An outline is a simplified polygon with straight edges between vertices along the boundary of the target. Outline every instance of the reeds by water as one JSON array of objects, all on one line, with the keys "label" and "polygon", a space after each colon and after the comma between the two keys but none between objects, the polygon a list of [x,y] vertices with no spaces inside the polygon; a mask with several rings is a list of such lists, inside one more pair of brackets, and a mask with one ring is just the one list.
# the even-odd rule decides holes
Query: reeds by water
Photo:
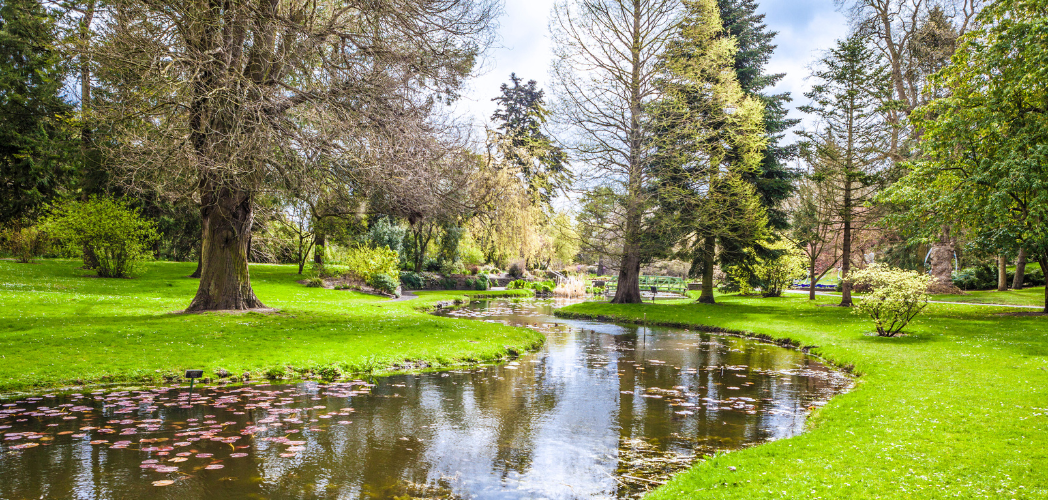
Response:
[{"label": "reeds by water", "polygon": [[553,291],[553,295],[557,297],[576,298],[586,296],[586,290],[588,285],[587,281],[576,276],[569,276],[563,280]]}]

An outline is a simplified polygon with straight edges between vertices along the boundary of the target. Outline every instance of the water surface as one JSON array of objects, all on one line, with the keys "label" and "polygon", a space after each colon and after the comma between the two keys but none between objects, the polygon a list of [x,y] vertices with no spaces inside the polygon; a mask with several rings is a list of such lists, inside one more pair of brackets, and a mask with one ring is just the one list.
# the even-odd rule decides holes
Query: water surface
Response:
[{"label": "water surface", "polygon": [[396,497],[512,499],[633,498],[704,455],[801,433],[808,412],[848,386],[848,379],[803,353],[751,340],[664,328],[648,328],[552,318],[553,301],[503,300],[476,302],[446,315],[529,326],[547,334],[546,346],[503,365],[333,383],[259,384],[198,389],[191,401],[184,386],[42,395],[3,402],[0,414],[0,499],[71,498],[82,499],[169,498],[363,499]]}]

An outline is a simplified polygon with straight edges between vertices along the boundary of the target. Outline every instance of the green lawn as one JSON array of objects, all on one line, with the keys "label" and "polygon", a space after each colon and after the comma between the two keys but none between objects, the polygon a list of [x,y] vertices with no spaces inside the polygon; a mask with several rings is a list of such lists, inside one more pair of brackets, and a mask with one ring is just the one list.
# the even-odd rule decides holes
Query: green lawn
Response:
[{"label": "green lawn", "polygon": [[[1043,307],[1045,302],[1045,288],[1042,286],[1026,288],[1019,290],[1009,290],[1005,292],[999,292],[995,290],[978,290],[968,291],[963,294],[947,294],[930,296],[930,300],[944,302],[960,302],[978,304],[1013,305],[1020,306],[1032,306]],[[829,296],[839,297],[841,293],[832,291],[819,291],[819,293]],[[857,298],[861,298],[863,294],[852,294]],[[806,293],[808,290],[800,290]]]},{"label": "green lawn", "polygon": [[[646,314],[648,322],[707,326],[791,339],[836,363],[852,366],[861,375],[853,391],[835,398],[811,418],[812,430],[799,436],[709,458],[649,495],[650,499],[707,498],[1048,498],[1048,317],[998,316],[1003,312],[1025,311],[999,307],[931,304],[902,338],[871,337],[872,323],[846,309],[816,306],[801,295],[774,299],[718,297],[719,305],[681,304],[618,305],[591,303],[569,306],[560,313],[638,320]],[[818,304],[831,304],[835,297],[819,297]]]},{"label": "green lawn", "polygon": [[1036,306],[1043,307],[1045,302],[1045,287],[1032,287],[1019,290],[1011,290],[1000,292],[996,290],[976,291],[969,291],[962,295],[933,295],[931,300],[942,301],[1011,305]]},{"label": "green lawn", "polygon": [[255,378],[270,373],[338,368],[344,372],[378,372],[419,362],[442,366],[470,359],[489,360],[503,356],[510,347],[520,350],[541,344],[543,337],[532,330],[489,323],[437,317],[424,313],[438,301],[454,300],[484,292],[421,292],[418,299],[398,302],[359,293],[305,287],[295,281],[301,279],[294,266],[252,265],[251,276],[255,292],[267,306],[280,309],[276,314],[176,314],[187,306],[199,282],[188,277],[196,264],[158,262],[147,264],[140,276],[132,279],[100,279],[78,269],[79,261],[46,260],[30,265],[0,260],[0,392],[95,382],[136,382],[161,380],[189,368],[202,368],[210,375],[220,368],[238,375],[247,371]]}]

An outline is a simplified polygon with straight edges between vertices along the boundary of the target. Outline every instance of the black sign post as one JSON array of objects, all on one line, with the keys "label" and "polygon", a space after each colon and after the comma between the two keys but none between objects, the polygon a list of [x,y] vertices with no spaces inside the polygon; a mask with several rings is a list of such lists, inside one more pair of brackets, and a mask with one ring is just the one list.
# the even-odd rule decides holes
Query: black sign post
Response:
[{"label": "black sign post", "polygon": [[194,382],[196,378],[201,378],[204,370],[186,370],[185,377],[190,380],[189,399],[191,404],[193,392],[193,388]]},{"label": "black sign post", "polygon": [[655,302],[655,298],[657,293],[657,288],[656,286],[652,286],[651,285],[650,290],[652,294],[652,299],[653,303]]}]

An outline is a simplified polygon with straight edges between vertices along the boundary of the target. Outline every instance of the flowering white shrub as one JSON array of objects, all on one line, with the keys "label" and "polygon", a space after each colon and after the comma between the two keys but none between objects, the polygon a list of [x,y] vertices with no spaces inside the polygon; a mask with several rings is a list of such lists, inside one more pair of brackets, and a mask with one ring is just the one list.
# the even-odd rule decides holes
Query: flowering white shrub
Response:
[{"label": "flowering white shrub", "polygon": [[867,285],[872,290],[858,304],[853,312],[857,314],[867,314],[874,320],[878,335],[890,337],[897,335],[927,304],[929,296],[926,291],[931,277],[924,274],[890,267],[886,265],[875,264],[866,268],[849,272],[848,281],[855,285]]}]

